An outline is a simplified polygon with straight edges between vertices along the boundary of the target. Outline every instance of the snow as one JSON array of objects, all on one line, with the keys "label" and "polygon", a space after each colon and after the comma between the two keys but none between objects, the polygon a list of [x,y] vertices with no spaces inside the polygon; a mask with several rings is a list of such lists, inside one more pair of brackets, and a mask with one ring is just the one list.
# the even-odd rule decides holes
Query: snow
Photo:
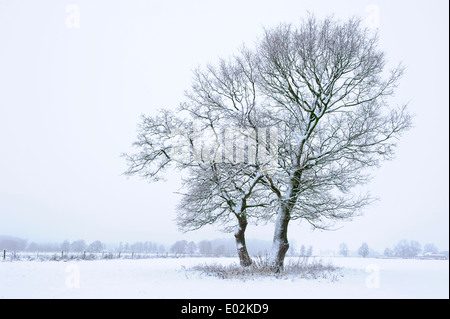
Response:
[{"label": "snow", "polygon": [[298,145],[301,145],[306,139],[307,136],[304,134],[300,136],[297,136],[295,133],[295,131],[293,135]]},{"label": "snow", "polygon": [[187,269],[195,265],[207,263],[219,263],[223,264],[238,263],[237,258],[181,258],[125,259],[63,262],[59,261],[0,261],[0,298],[180,298],[184,299],[195,298],[250,298],[254,299],[273,298],[449,298],[449,260],[424,260],[323,257],[323,262],[331,261],[333,265],[343,267],[338,273],[337,280],[330,278],[307,279],[295,278],[260,278],[243,281],[237,279],[227,280],[207,276]]},{"label": "snow", "polygon": [[241,230],[241,228],[239,224],[238,224],[235,229],[234,234],[234,236],[237,236]]}]

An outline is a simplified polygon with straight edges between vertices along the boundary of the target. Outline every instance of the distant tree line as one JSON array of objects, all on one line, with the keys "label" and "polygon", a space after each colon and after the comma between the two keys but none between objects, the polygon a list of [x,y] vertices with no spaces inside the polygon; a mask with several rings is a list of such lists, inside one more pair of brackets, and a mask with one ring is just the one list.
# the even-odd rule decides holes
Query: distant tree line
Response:
[{"label": "distant tree line", "polygon": [[[439,250],[435,244],[431,243],[425,244],[422,249],[422,245],[418,241],[412,240],[409,241],[404,239],[398,242],[393,248],[385,248],[383,255],[386,257],[409,258],[414,258],[428,253],[432,253],[436,254],[439,253]],[[370,249],[367,243],[363,242],[360,247],[356,250],[357,255],[364,257],[373,256],[379,256],[382,255]],[[346,243],[341,243],[339,246],[339,255],[346,257],[350,255],[350,252]],[[440,252],[440,253],[448,257],[448,251]]]},{"label": "distant tree line", "polygon": [[129,244],[128,242],[122,243],[124,242],[120,242],[118,248],[117,247],[118,252],[127,252],[148,253],[166,253],[167,251],[164,245],[158,243],[147,241],[143,241],[145,242],[137,242]]},{"label": "distant tree line", "polygon": [[169,252],[178,255],[190,255],[213,256],[225,256],[227,257],[236,256],[236,251],[235,244],[233,240],[221,239],[217,239],[213,240],[203,240],[195,244],[193,241],[180,240],[174,243],[170,248]]},{"label": "distant tree line", "polygon": [[[197,243],[191,241],[181,240],[177,241],[170,247],[169,252],[178,255],[191,255],[214,256],[236,256],[236,251],[235,242],[230,239],[216,239],[214,240],[203,240]],[[253,239],[249,239],[247,243],[249,254],[253,256],[264,255],[268,253],[271,246],[271,242],[267,241]],[[292,246],[289,255],[292,256],[297,256],[308,257],[313,255],[313,246],[309,246],[301,245],[298,251]]]},{"label": "distant tree line", "polygon": [[308,257],[312,256],[313,252],[313,246],[309,245],[307,249],[306,248],[304,245],[301,245],[299,253],[299,256],[304,257]]},{"label": "distant tree line", "polygon": [[[0,249],[10,251],[45,252],[90,253],[110,252],[121,253],[137,253],[164,254],[169,253],[179,255],[223,256],[236,257],[236,246],[234,240],[230,239],[224,239],[202,240],[198,242],[183,240],[179,240],[167,247],[159,243],[148,241],[142,241],[131,243],[122,241],[117,244],[106,244],[98,240],[89,243],[82,239],[73,241],[65,240],[61,243],[38,243],[33,241],[29,243],[27,239],[8,236],[0,236]],[[269,251],[271,246],[271,242],[257,239],[249,239],[249,252],[254,256],[263,255]],[[308,256],[312,254],[312,246],[306,247],[302,244],[299,253],[293,248],[290,253],[291,256],[297,255]]]},{"label": "distant tree line", "polygon": [[[143,241],[131,243],[125,242],[119,242],[119,244],[106,244],[97,239],[89,244],[83,239],[73,241],[65,240],[61,243],[42,243],[30,242],[29,244],[27,239],[9,236],[0,236],[0,249],[10,251],[47,252],[98,253],[104,252],[165,254],[168,253],[184,256],[192,256],[196,255],[216,257],[221,256],[233,257],[236,256],[236,251],[235,242],[231,239],[202,240],[196,243],[192,241],[182,240],[178,240],[167,249],[164,245],[149,241]],[[413,258],[430,253],[437,254],[441,254],[448,258],[448,251],[440,251],[436,245],[432,243],[425,244],[423,247],[418,241],[402,239],[392,248],[386,248],[382,254],[370,249],[368,244],[364,241],[356,251],[351,252],[346,243],[342,242],[339,246],[338,254],[345,257],[352,255],[366,257],[381,257],[379,256],[402,258]],[[251,238],[248,242],[248,247],[249,253],[253,256],[264,255],[270,250],[271,242]],[[292,244],[289,254],[291,256],[297,256],[306,257],[313,256],[313,246],[309,246],[301,245],[298,250]]]},{"label": "distant tree line", "polygon": [[21,238],[9,236],[0,236],[0,249],[5,249],[18,251],[22,251],[26,249],[27,245],[27,240]]},{"label": "distant tree line", "polygon": [[[365,242],[363,242],[360,247],[356,250],[357,255],[361,256],[365,258],[368,257],[371,252],[367,243]],[[346,243],[340,243],[339,248],[339,252],[338,250],[339,255],[341,255],[345,257],[349,256],[351,252],[350,252],[348,247]]]},{"label": "distant tree line", "polygon": [[393,249],[389,248],[385,248],[384,255],[387,257],[391,257],[412,258],[418,256],[422,251],[422,247],[420,243],[416,241],[412,240],[411,241],[405,240],[400,240],[394,247]]},{"label": "distant tree line", "polygon": [[98,253],[104,251],[129,252],[142,253],[165,253],[167,251],[164,245],[148,241],[131,243],[126,242],[126,243],[121,242],[117,245],[113,245],[109,247],[104,243],[99,240],[96,240],[88,244],[85,240],[81,239],[69,242],[69,240],[65,240],[61,243],[37,243],[33,241],[28,244],[28,240],[16,237],[8,236],[0,236],[0,249],[12,251],[23,251],[34,252],[38,251],[43,252],[55,252],[59,251],[70,252],[83,252]]}]

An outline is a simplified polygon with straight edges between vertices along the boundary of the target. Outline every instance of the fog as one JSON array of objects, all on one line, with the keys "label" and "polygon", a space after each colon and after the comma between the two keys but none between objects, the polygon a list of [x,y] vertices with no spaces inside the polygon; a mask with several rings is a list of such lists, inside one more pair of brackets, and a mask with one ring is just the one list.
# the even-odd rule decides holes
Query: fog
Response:
[{"label": "fog", "polygon": [[[442,1],[209,1],[62,1],[0,0],[0,235],[18,236],[32,241],[99,240],[106,242],[135,241],[173,242],[180,239],[195,240],[232,237],[211,227],[184,234],[178,231],[175,222],[180,175],[174,172],[167,173],[167,181],[151,184],[137,177],[125,178],[126,163],[119,155],[130,150],[135,137],[140,114],[150,114],[160,108],[176,108],[183,99],[183,92],[189,88],[194,68],[231,55],[244,43],[251,46],[264,29],[283,22],[296,23],[310,12],[321,18],[332,14],[341,20],[356,15],[363,18],[367,26],[379,30],[380,46],[386,53],[391,68],[400,62],[407,66],[393,103],[408,103],[409,111],[414,114],[414,127],[399,141],[396,158],[373,172],[373,182],[363,187],[380,200],[364,211],[364,215],[337,225],[333,232],[313,231],[309,226],[292,222],[288,234],[295,243],[335,249],[344,241],[354,250],[364,241],[371,247],[381,250],[403,239],[436,244],[440,250],[449,250],[449,98],[448,1]],[[248,226],[247,237],[271,241],[273,225]]]}]

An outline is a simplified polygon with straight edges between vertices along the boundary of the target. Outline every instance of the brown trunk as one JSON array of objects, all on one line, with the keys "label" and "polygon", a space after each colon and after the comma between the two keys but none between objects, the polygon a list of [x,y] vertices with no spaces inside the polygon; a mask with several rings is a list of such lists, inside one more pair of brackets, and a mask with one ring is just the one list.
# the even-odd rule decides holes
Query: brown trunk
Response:
[{"label": "brown trunk", "polygon": [[237,250],[241,266],[246,267],[250,266],[252,263],[252,261],[248,253],[245,241],[245,232],[247,225],[247,221],[245,217],[238,218],[239,224],[236,229],[234,235],[235,237]]}]

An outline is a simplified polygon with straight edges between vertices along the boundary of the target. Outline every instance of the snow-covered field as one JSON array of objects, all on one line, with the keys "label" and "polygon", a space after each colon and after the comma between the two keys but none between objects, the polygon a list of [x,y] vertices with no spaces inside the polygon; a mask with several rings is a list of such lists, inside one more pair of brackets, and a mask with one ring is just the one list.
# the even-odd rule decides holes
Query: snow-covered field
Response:
[{"label": "snow-covered field", "polygon": [[343,268],[338,271],[337,279],[332,277],[313,279],[289,278],[261,278],[242,281],[237,279],[227,280],[207,276],[187,269],[195,265],[206,263],[219,263],[224,264],[237,262],[237,258],[177,258],[129,259],[78,261],[6,261],[0,262],[0,298],[180,298],[184,299],[211,298],[256,298],[280,298],[284,299],[295,298],[449,298],[449,260],[418,260],[324,257],[323,261],[331,260],[332,264]]}]

